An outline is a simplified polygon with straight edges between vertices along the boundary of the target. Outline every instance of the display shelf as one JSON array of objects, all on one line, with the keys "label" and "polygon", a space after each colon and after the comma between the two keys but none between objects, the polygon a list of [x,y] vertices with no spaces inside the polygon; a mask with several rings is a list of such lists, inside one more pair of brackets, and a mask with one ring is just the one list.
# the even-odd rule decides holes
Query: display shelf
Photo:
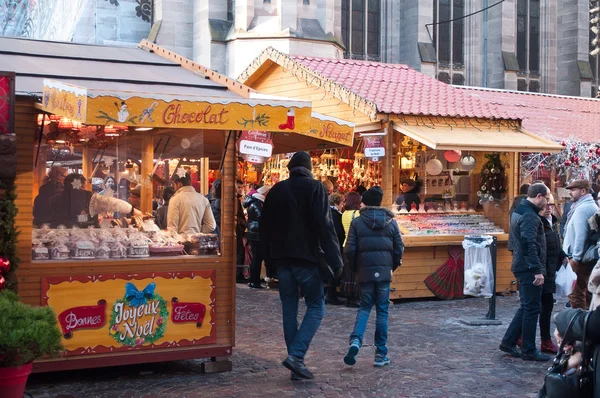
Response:
[{"label": "display shelf", "polygon": [[481,213],[469,212],[438,212],[436,213],[408,213],[398,214],[395,219],[402,233],[407,236],[429,237],[430,236],[461,236],[475,234],[491,234],[498,235],[506,233],[503,229],[499,227]]}]

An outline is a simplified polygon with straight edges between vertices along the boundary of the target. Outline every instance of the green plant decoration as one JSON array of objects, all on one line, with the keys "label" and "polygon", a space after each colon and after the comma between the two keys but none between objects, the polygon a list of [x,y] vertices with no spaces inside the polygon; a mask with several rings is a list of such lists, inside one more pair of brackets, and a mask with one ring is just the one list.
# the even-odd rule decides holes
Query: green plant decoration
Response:
[{"label": "green plant decoration", "polygon": [[33,307],[21,302],[16,294],[9,290],[3,290],[0,294],[0,367],[14,367],[28,364],[34,360],[48,356],[53,357],[58,356],[64,348],[61,343],[61,333],[57,325],[56,317],[51,307]]},{"label": "green plant decoration", "polygon": [[15,290],[17,286],[15,272],[20,262],[17,256],[17,239],[19,233],[15,225],[15,219],[18,211],[15,202],[16,196],[14,179],[0,179],[0,213],[3,217],[0,217],[0,258],[5,258],[9,260],[10,266],[9,272],[3,275],[6,280],[8,289]]}]

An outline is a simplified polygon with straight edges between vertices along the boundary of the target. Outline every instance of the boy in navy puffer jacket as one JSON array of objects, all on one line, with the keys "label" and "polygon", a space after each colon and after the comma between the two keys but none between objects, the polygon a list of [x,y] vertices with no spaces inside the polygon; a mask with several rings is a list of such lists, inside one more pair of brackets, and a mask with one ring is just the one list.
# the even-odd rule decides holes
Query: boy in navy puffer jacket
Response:
[{"label": "boy in navy puffer jacket", "polygon": [[374,186],[365,192],[362,196],[360,215],[353,220],[350,226],[347,242],[344,250],[351,268],[357,275],[357,280],[360,286],[360,307],[357,314],[354,330],[350,335],[350,345],[344,361],[347,365],[355,365],[357,356],[362,343],[371,309],[375,304],[376,312],[376,327],[374,341],[376,348],[374,366],[384,366],[389,364],[390,360],[387,356],[388,309],[389,305],[390,285],[393,271],[401,265],[404,247],[399,229],[392,212],[385,208],[381,207],[383,192],[380,186]]}]

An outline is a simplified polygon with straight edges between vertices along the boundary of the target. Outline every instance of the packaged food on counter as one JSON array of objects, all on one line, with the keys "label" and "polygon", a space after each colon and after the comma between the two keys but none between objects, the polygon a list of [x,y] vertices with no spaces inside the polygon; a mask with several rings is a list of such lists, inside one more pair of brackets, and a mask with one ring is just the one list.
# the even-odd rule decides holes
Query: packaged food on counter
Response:
[{"label": "packaged food on counter", "polygon": [[107,260],[129,258],[146,258],[150,256],[175,256],[188,254],[199,255],[217,255],[219,242],[217,234],[199,234],[191,236],[183,236],[172,231],[159,230],[151,219],[138,219],[126,228],[111,227],[112,224],[105,223],[102,228],[66,228],[62,225],[53,230],[47,226],[33,230],[32,260],[88,260],[92,259]]},{"label": "packaged food on counter", "polygon": [[437,235],[455,235],[478,234],[503,234],[505,231],[490,220],[480,213],[463,212],[455,213],[435,212],[437,213],[406,213],[396,215],[395,219],[398,224],[401,231],[404,235],[424,236]]},{"label": "packaged food on counter", "polygon": [[189,254],[194,255],[214,255],[218,254],[219,243],[217,234],[209,234],[199,233],[188,236],[189,244],[185,246]]}]

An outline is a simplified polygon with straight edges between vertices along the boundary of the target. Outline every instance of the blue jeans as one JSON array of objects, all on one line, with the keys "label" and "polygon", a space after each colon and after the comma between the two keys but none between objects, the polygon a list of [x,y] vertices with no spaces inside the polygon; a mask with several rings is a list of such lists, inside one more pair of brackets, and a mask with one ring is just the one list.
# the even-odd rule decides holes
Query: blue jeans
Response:
[{"label": "blue jeans", "polygon": [[371,310],[374,304],[376,309],[376,327],[374,339],[374,343],[376,348],[376,354],[386,355],[388,351],[387,346],[389,297],[390,293],[390,282],[370,282],[360,284],[360,307],[357,314],[354,329],[350,336],[350,341],[357,339],[361,347],[364,335]]},{"label": "blue jeans", "polygon": [[513,347],[516,343],[519,337],[522,336],[522,345],[521,350],[523,355],[534,355],[536,351],[535,341],[538,319],[541,309],[542,286],[537,286],[533,285],[534,277],[532,273],[520,273],[515,275],[519,284],[520,306],[513,318],[502,340],[502,344],[509,347]]},{"label": "blue jeans", "polygon": [[[282,313],[284,334],[288,355],[303,360],[311,342],[319,327],[324,315],[324,303],[323,284],[319,268],[316,266],[312,267],[290,266],[279,266],[278,271],[279,284],[278,284],[280,297],[282,304]],[[304,296],[307,309],[300,327],[298,327],[299,288]]]}]

